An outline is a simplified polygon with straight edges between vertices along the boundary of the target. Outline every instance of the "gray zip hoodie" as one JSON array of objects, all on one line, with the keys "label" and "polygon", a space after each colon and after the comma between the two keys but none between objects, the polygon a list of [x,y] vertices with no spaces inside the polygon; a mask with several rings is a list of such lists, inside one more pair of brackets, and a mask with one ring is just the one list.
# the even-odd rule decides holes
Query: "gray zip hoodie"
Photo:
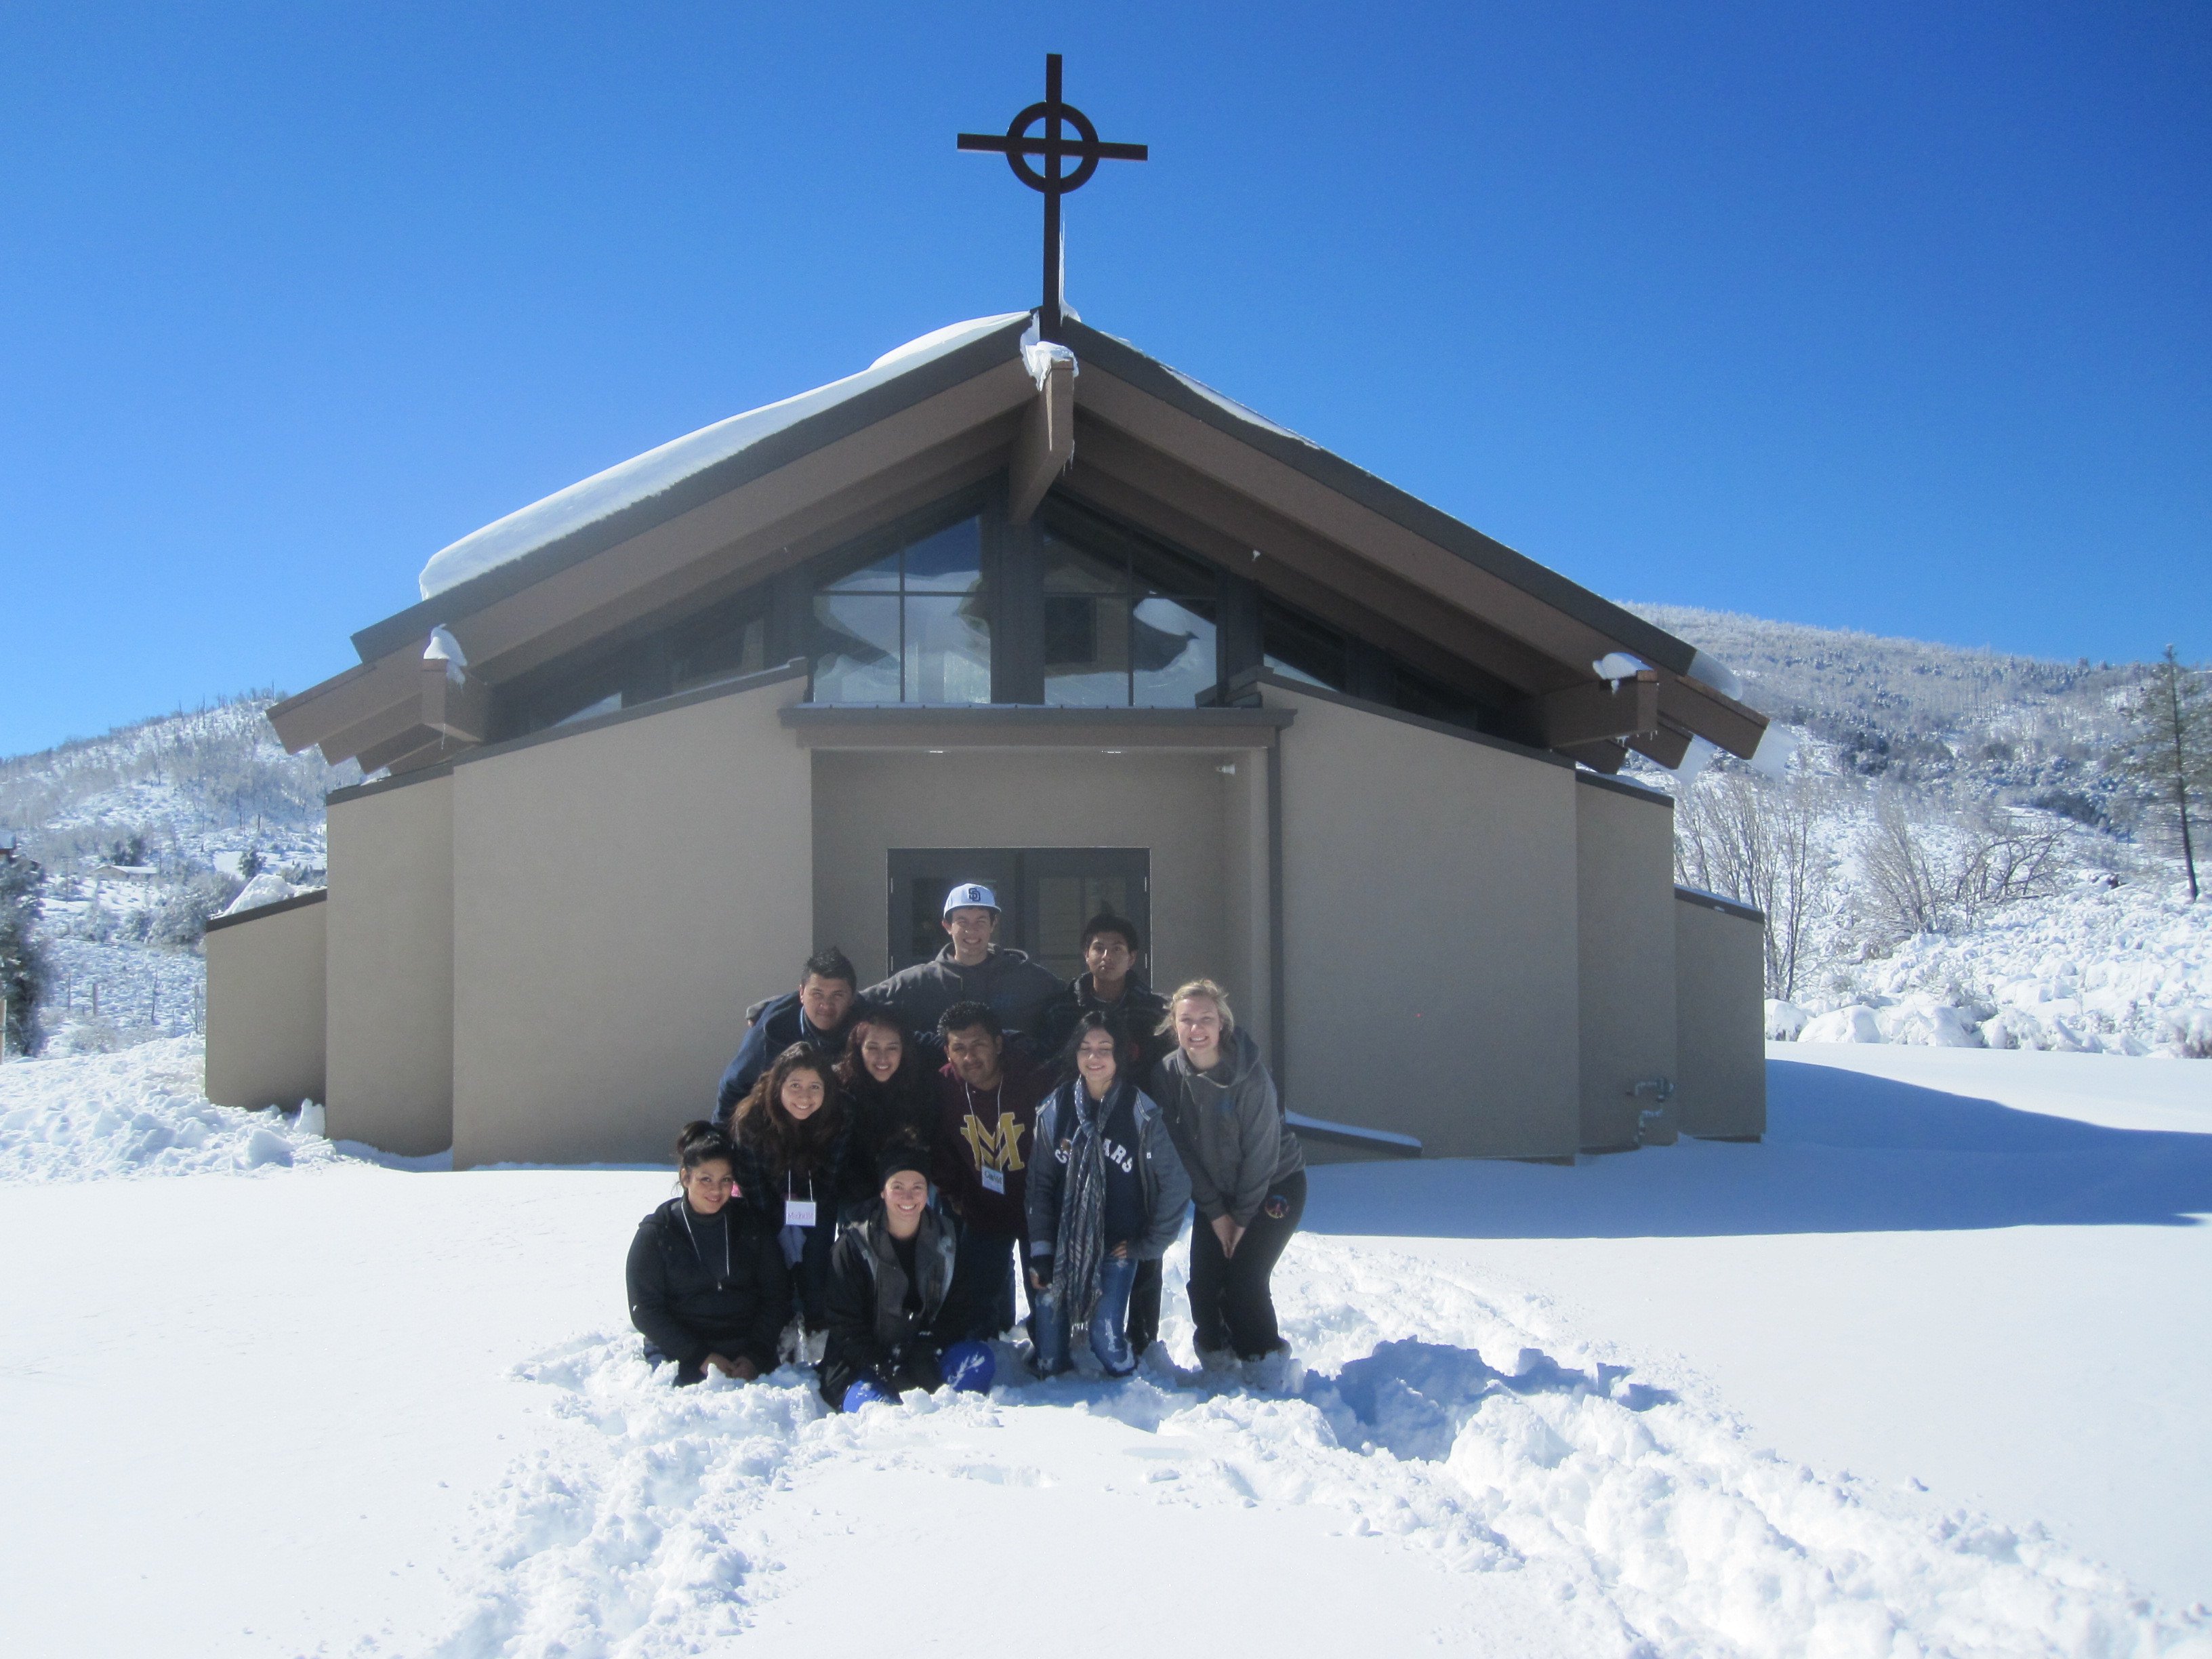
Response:
[{"label": "gray zip hoodie", "polygon": [[1208,1072],[1194,1072],[1180,1047],[1170,1051],[1156,1066],[1150,1094],[1160,1103],[1177,1152],[1190,1178],[1192,1194],[1201,1218],[1209,1222],[1226,1214],[1239,1226],[1249,1226],[1273,1184],[1304,1167],[1301,1146],[1287,1123],[1273,1084],[1252,1037],[1240,1027],[1231,1033],[1220,1060]]}]

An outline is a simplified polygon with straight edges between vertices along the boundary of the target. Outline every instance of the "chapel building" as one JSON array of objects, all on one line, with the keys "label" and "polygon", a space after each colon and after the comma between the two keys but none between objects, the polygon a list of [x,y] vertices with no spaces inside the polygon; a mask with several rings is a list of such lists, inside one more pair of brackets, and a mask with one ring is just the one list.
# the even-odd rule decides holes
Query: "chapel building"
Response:
[{"label": "chapel building", "polygon": [[1565,1158],[1674,1135],[1755,1138],[1765,1129],[1760,916],[1673,884],[1671,798],[1615,777],[1631,749],[1672,768],[1705,746],[1753,756],[1766,724],[1692,647],[1111,337],[1070,319],[1048,343],[1026,312],[939,330],[848,379],[691,434],[531,505],[440,551],[422,572],[421,601],[354,635],[359,663],[270,711],[285,747],[357,761],[372,780],[329,798],[329,890],[219,920],[208,933],[208,1092],[238,1107],[324,1100],[330,1134],[457,1164],[662,1160],[682,1120],[705,1115],[751,1003],[791,988],[817,945],[842,945],[867,982],[937,951],[944,892],[976,879],[1001,897],[1000,940],[1073,975],[1081,922],[1103,908],[1139,924],[1155,988],[1206,974],[1228,985],[1316,1158],[1415,1155]]}]

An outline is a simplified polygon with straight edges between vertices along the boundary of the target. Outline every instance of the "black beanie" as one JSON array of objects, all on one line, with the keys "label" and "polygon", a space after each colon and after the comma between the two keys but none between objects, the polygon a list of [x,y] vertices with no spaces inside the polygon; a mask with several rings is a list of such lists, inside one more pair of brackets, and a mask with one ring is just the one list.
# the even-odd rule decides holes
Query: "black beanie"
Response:
[{"label": "black beanie", "polygon": [[895,1175],[909,1170],[921,1174],[927,1178],[929,1175],[927,1154],[908,1143],[899,1140],[886,1147],[878,1160],[877,1188],[879,1193]]}]

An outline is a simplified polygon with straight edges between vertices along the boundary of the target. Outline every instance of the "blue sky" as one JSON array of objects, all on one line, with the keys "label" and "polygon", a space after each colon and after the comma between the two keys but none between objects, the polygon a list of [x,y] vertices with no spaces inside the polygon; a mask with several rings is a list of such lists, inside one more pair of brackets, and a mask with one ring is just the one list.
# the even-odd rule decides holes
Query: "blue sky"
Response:
[{"label": "blue sky", "polygon": [[301,4],[11,6],[0,10],[0,754],[257,685],[297,690],[349,664],[349,632],[410,603],[424,559],[477,526],[675,434],[861,368],[889,346],[951,320],[1035,303],[1038,204],[995,158],[957,154],[954,131],[994,130],[1041,92],[1043,52],[1066,53],[1069,98],[1154,159],[1108,167],[1069,205],[1070,297],[1085,316],[1601,592],[2068,658],[2212,654],[2212,11],[2199,4],[783,6]]}]

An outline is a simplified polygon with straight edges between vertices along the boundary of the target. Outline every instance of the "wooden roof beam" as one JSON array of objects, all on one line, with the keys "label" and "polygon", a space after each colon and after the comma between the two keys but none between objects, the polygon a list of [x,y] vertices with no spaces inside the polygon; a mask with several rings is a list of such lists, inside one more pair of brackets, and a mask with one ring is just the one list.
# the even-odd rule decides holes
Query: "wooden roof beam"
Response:
[{"label": "wooden roof beam", "polygon": [[1073,462],[1075,443],[1074,422],[1076,364],[1071,358],[1049,357],[1042,383],[1024,413],[1011,459],[1007,518],[1010,524],[1021,525],[1028,523],[1054,482]]}]

